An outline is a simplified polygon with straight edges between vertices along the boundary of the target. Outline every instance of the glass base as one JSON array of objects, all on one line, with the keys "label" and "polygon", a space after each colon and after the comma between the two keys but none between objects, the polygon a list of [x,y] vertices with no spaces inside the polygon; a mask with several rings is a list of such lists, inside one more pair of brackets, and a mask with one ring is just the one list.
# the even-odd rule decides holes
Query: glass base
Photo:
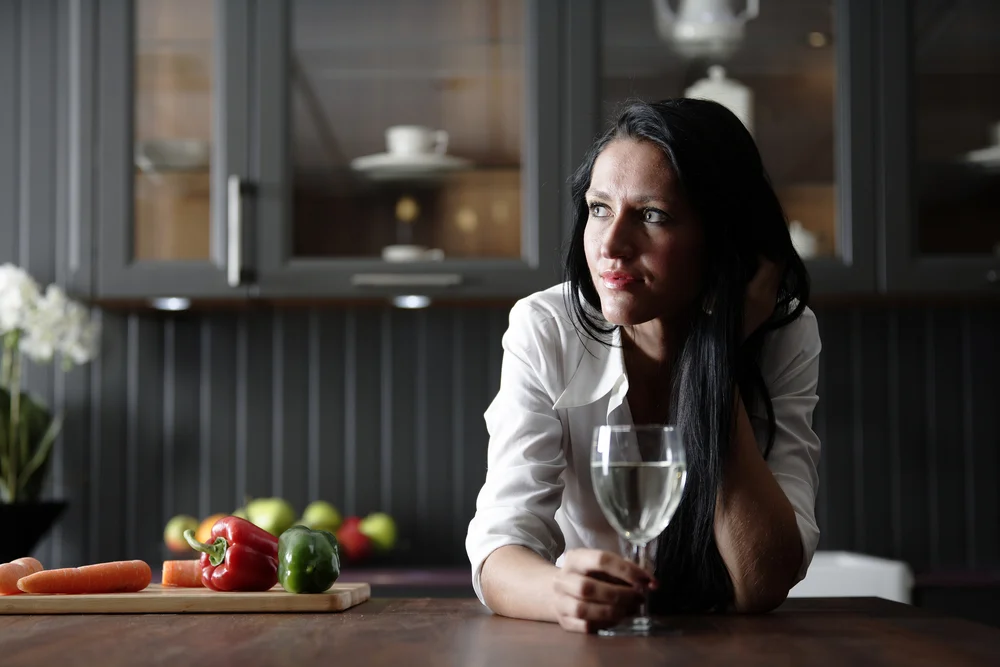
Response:
[{"label": "glass base", "polygon": [[680,629],[670,626],[647,616],[630,618],[615,626],[597,631],[599,636],[613,637],[644,636],[667,637],[681,635]]}]

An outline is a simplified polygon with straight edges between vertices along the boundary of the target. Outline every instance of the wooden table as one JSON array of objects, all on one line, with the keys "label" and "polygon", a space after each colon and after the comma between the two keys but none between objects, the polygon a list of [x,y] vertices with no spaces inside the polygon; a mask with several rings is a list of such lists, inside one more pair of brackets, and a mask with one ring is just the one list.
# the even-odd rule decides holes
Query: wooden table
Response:
[{"label": "wooden table", "polygon": [[342,614],[128,615],[0,616],[0,662],[3,666],[140,665],[390,665],[406,667],[425,665],[569,665],[580,667],[603,665],[712,665],[907,666],[1000,665],[1000,630],[877,599],[790,600],[770,615],[671,618],[684,633],[678,637],[658,639],[605,638],[568,633],[551,624],[511,620],[490,615],[473,599],[374,599]]}]

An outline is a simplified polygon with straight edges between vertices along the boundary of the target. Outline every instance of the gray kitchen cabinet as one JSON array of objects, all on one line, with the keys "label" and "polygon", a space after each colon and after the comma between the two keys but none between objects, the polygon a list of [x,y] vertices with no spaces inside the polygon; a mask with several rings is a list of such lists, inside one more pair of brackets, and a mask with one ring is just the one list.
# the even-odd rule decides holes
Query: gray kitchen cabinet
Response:
[{"label": "gray kitchen cabinet", "polygon": [[1000,43],[997,38],[1000,21],[1000,4],[992,0],[964,0],[960,2],[881,0],[877,5],[878,28],[883,38],[878,49],[881,96],[878,131],[884,168],[880,209],[880,288],[888,292],[1000,294]]},{"label": "gray kitchen cabinet", "polygon": [[560,161],[561,137],[560,113],[561,23],[569,3],[547,0],[438,0],[418,3],[394,0],[363,4],[321,0],[259,1],[254,58],[254,147],[250,169],[256,190],[254,224],[258,295],[268,298],[409,294],[436,297],[521,296],[559,281],[560,208],[567,175]]},{"label": "gray kitchen cabinet", "polygon": [[[93,12],[91,67],[81,66],[77,88],[94,85],[92,133],[85,113],[73,120],[78,151],[93,152],[93,294],[102,301],[146,299],[357,298],[409,295],[424,297],[518,297],[560,280],[561,224],[566,169],[560,81],[566,39],[560,22],[571,14],[564,0],[461,0],[354,2],[321,0],[216,0],[79,0],[80,12]],[[81,239],[88,230],[83,216],[75,231]],[[87,21],[80,20],[77,30],[88,34]]]},{"label": "gray kitchen cabinet", "polygon": [[93,73],[80,79],[96,86],[94,105],[96,141],[91,140],[95,172],[93,293],[98,299],[197,298],[246,298],[249,249],[240,231],[239,207],[244,204],[249,162],[249,16],[242,0],[101,0],[82,4],[97,16]]}]

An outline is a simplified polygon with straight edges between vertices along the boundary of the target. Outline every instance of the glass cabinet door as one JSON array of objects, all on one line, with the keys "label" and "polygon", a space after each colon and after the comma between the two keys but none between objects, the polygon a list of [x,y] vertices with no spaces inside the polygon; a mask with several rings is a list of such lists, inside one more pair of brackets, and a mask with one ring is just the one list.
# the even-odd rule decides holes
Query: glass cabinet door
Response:
[{"label": "glass cabinet door", "polygon": [[138,0],[135,4],[135,53],[133,138],[135,149],[134,172],[133,257],[140,262],[191,260],[208,261],[211,257],[211,189],[210,168],[213,143],[212,116],[214,69],[214,17],[211,5],[197,0]]},{"label": "glass cabinet door", "polygon": [[243,246],[231,247],[229,240],[242,244],[242,236],[228,234],[230,204],[227,188],[230,179],[239,187],[246,172],[246,57],[238,54],[246,49],[247,3],[194,0],[108,0],[100,5],[99,42],[99,114],[103,178],[98,178],[102,209],[99,225],[100,260],[97,267],[99,297],[245,296],[240,270],[231,271],[231,262],[241,260]]},{"label": "glass cabinet door", "polygon": [[965,0],[951,3],[917,0],[913,16],[913,42],[916,181],[915,185],[917,245],[919,255],[992,255],[1000,258],[1000,37],[1000,4],[991,0]]},{"label": "glass cabinet door", "polygon": [[[721,0],[616,0],[603,2],[602,34],[601,113],[604,120],[612,119],[619,104],[632,96],[649,101],[673,97],[711,98],[730,108],[751,131],[787,216],[794,245],[808,265],[818,290],[874,289],[870,153],[872,149],[862,99],[870,97],[869,81],[859,60],[870,54],[870,7],[846,0]],[[727,25],[739,27],[723,39],[701,40],[700,35],[717,34]]]},{"label": "glass cabinet door", "polygon": [[930,291],[948,290],[997,292],[1000,288],[1000,67],[1000,4],[991,0],[966,0],[948,3],[926,0],[909,3],[885,0],[883,27],[887,35],[884,58],[886,86],[883,121],[886,138],[887,189],[886,229],[887,284],[890,289]]},{"label": "glass cabinet door", "polygon": [[260,200],[259,213],[262,294],[339,293],[362,287],[438,288],[453,292],[522,292],[557,281],[558,239],[558,172],[551,169],[558,152],[558,130],[552,120],[556,99],[554,41],[535,38],[556,31],[556,3],[527,0],[383,0],[361,3],[344,0],[292,0],[284,5],[263,5],[261,40]]}]

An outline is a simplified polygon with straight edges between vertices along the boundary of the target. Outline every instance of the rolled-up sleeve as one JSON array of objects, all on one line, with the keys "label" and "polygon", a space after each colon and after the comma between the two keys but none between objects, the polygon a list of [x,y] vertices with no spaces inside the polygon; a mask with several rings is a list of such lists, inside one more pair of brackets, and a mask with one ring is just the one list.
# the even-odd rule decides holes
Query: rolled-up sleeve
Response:
[{"label": "rolled-up sleeve", "polygon": [[489,436],[486,478],[477,499],[476,512],[468,527],[466,547],[471,564],[473,585],[477,595],[484,604],[480,578],[483,563],[494,550],[504,545],[521,545],[554,562],[564,549],[564,539],[554,516],[562,500],[563,483],[561,476],[566,466],[561,422],[552,406],[551,381],[559,376],[558,337],[550,317],[519,301],[511,310],[508,328],[502,339],[503,357],[499,391],[484,414]]},{"label": "rolled-up sleeve", "polygon": [[817,392],[821,343],[815,316],[808,310],[794,322],[774,334],[771,354],[766,356],[762,366],[771,396],[776,424],[773,446],[766,462],[794,510],[803,548],[803,560],[795,583],[804,578],[818,545],[820,534],[815,515],[815,505],[819,482],[818,471],[821,443],[813,428],[813,413],[819,399]]}]

